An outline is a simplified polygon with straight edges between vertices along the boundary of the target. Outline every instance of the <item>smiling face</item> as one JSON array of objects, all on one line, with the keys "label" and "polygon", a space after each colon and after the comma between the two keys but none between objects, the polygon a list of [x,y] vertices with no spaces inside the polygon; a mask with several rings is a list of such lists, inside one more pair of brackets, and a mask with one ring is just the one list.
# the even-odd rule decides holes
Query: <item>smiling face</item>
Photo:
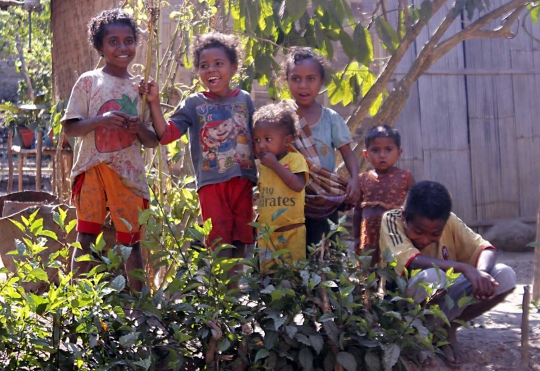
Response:
[{"label": "smiling face", "polygon": [[318,62],[311,58],[307,58],[299,61],[295,64],[292,65],[288,72],[287,81],[290,91],[298,106],[304,107],[308,107],[315,104],[323,83],[321,72],[321,67]]},{"label": "smiling face", "polygon": [[208,130],[210,138],[216,141],[221,142],[225,141],[230,134],[231,134],[234,129],[234,125],[231,119],[224,121],[215,127],[209,128]]},{"label": "smiling face", "polygon": [[128,71],[128,67],[135,57],[136,53],[136,39],[132,29],[128,25],[120,24],[111,24],[106,27],[102,43],[102,48],[97,50],[104,58],[106,62],[103,71],[111,75],[118,77],[129,77],[131,76]]},{"label": "smiling face", "polygon": [[402,152],[403,151],[396,146],[394,139],[387,137],[380,137],[372,139],[367,149],[364,150],[364,156],[373,166],[377,173],[384,173],[391,169],[400,158]]},{"label": "smiling face", "polygon": [[275,155],[278,160],[284,157],[288,152],[287,148],[290,144],[292,140],[292,135],[286,133],[285,129],[273,123],[263,122],[257,122],[253,130],[253,138],[255,147],[255,151],[259,159],[263,153],[271,153]]},{"label": "smiling face", "polygon": [[238,67],[237,64],[232,64],[223,48],[209,48],[201,51],[199,59],[198,73],[205,87],[211,92],[222,97],[226,96],[230,91],[229,83],[232,77],[236,72]]},{"label": "smiling face", "polygon": [[[422,216],[415,216],[410,222],[405,221],[405,233],[417,249],[421,251],[433,243],[439,242],[446,224],[446,220],[431,220]],[[405,214],[402,215],[405,220]]]}]

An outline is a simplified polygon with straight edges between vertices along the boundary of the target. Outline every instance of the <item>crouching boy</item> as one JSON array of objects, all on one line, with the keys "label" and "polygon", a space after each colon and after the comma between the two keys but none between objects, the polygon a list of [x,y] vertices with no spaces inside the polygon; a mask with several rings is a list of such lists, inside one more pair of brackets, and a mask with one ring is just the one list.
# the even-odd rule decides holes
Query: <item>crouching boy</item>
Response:
[{"label": "crouching boy", "polygon": [[[409,280],[407,294],[419,303],[426,299],[427,292],[416,284],[421,281],[428,283],[440,282],[434,264],[445,271],[451,268],[462,274],[446,292],[454,301],[455,305],[451,308],[446,307],[445,300],[441,300],[441,307],[450,321],[457,319],[464,321],[469,321],[481,315],[503,301],[514,290],[516,283],[516,273],[509,267],[503,264],[496,264],[496,251],[494,247],[462,222],[456,215],[451,212],[452,202],[450,194],[442,184],[430,181],[422,181],[414,185],[409,191],[403,210],[391,210],[384,214],[381,225],[380,243],[381,251],[389,247],[397,260],[396,273],[403,274],[405,268],[410,271],[416,269],[423,270]],[[463,362],[459,350],[456,334],[459,323],[453,323],[447,330],[447,340],[450,344],[442,347],[444,361],[455,365]],[[465,295],[472,296],[478,300],[471,305],[459,308],[457,304],[460,298]],[[432,364],[432,360],[426,359],[426,364]],[[441,280],[445,279],[444,275],[440,275]]]}]

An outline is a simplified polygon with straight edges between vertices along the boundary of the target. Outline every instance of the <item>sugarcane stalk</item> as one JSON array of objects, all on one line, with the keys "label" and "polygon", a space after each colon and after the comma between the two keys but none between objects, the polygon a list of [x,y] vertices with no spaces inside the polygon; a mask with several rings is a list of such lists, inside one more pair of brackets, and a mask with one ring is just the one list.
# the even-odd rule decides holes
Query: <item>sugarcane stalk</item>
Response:
[{"label": "sugarcane stalk", "polygon": [[[157,148],[158,152],[158,170],[159,192],[159,201],[163,206],[164,202],[164,186],[163,167],[162,148],[160,144]],[[159,81],[160,72],[162,65],[160,61],[159,44],[159,37],[160,21],[159,23],[160,18],[158,17],[157,21],[156,38],[157,36],[156,43],[156,62],[157,64],[155,81]]]},{"label": "sugarcane stalk", "polygon": [[[151,5],[150,10],[151,9],[149,21],[148,26],[148,31],[149,41],[147,47],[147,54],[144,78],[145,83],[148,83],[148,79],[149,79],[152,60],[152,42],[154,31],[155,14],[154,14],[153,10],[154,1],[151,1]],[[143,94],[142,99],[141,118],[140,116],[141,121],[144,121],[144,118],[147,100],[147,94]]]}]

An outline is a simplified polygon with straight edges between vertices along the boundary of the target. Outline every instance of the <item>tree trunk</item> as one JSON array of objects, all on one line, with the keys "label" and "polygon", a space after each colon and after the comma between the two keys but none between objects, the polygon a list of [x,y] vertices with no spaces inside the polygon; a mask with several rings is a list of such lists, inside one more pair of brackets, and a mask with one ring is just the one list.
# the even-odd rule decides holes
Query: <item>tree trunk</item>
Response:
[{"label": "tree trunk", "polygon": [[[54,101],[58,102],[69,98],[73,86],[78,77],[84,72],[95,69],[100,60],[100,55],[89,43],[87,35],[87,24],[93,16],[106,9],[110,9],[118,6],[118,0],[51,0],[51,28],[53,36],[52,63],[53,93]],[[137,56],[133,63],[144,64],[146,43],[142,35],[138,35],[141,46],[137,48]]]},{"label": "tree trunk", "polygon": [[55,101],[61,101],[69,98],[73,86],[76,80],[81,74],[94,68],[98,62],[100,56],[88,42],[86,31],[88,20],[101,10],[112,8],[117,4],[114,0],[81,0],[77,1],[63,0],[51,0],[51,28],[53,36],[52,63],[53,92]]}]

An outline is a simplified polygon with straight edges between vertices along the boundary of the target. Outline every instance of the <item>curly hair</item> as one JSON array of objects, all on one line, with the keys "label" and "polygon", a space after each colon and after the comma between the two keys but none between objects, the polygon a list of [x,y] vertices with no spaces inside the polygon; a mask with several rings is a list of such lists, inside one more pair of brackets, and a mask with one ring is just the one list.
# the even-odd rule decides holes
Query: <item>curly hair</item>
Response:
[{"label": "curly hair", "polygon": [[240,40],[236,36],[228,34],[224,34],[216,32],[211,32],[202,35],[196,36],[190,48],[190,53],[193,64],[195,70],[198,72],[200,60],[200,55],[205,49],[219,48],[223,49],[232,65],[233,64],[241,65],[242,60],[244,56],[244,52]]},{"label": "curly hair", "polygon": [[91,19],[88,23],[88,38],[91,45],[97,50],[103,49],[103,38],[104,38],[107,26],[118,24],[125,25],[131,28],[136,42],[138,41],[139,31],[135,19],[120,8],[116,8],[103,11]]},{"label": "curly hair", "polygon": [[292,135],[293,138],[296,137],[296,131],[295,124],[298,120],[298,117],[296,113],[296,106],[292,100],[284,100],[278,103],[266,105],[258,109],[253,116],[254,128],[259,124],[265,123],[266,124],[272,124],[282,129],[286,135]]},{"label": "curly hair", "polygon": [[374,139],[379,138],[387,137],[392,139],[399,150],[401,147],[401,137],[399,132],[394,128],[387,125],[380,125],[372,128],[365,136],[365,148],[367,149],[371,143]]},{"label": "curly hair", "polygon": [[299,64],[302,60],[310,59],[317,63],[319,67],[321,79],[325,82],[326,74],[326,70],[328,67],[326,61],[322,55],[315,52],[312,48],[308,47],[302,47],[296,46],[291,48],[288,54],[286,54],[285,58],[281,64],[282,70],[282,77],[285,81],[288,77],[289,73],[293,66]]}]

